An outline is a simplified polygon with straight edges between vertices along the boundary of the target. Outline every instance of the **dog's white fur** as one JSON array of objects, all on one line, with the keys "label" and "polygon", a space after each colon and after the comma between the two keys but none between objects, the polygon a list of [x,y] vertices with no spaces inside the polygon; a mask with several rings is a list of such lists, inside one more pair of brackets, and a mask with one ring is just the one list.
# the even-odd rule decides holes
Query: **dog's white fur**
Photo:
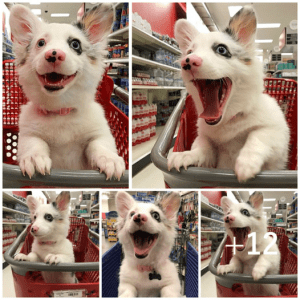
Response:
[{"label": "dog's white fur", "polygon": [[[289,130],[283,114],[275,99],[263,93],[263,73],[261,64],[255,57],[255,46],[254,42],[256,29],[256,18],[252,7],[246,6],[231,20],[228,28],[231,34],[224,32],[199,33],[195,27],[185,20],[178,20],[175,26],[175,37],[178,42],[184,59],[191,54],[196,55],[202,59],[202,64],[195,75],[196,79],[217,79],[229,76],[232,82],[232,89],[228,100],[224,107],[221,121],[217,124],[212,126],[207,124],[204,119],[198,118],[197,124],[198,128],[198,135],[193,144],[190,151],[172,153],[168,160],[168,170],[175,168],[179,171],[182,166],[186,169],[191,165],[206,167],[210,168],[233,169],[239,181],[244,182],[255,176],[262,170],[285,169],[288,157]],[[191,95],[194,101],[199,116],[204,110],[197,89],[191,81],[193,77],[189,71],[182,69],[182,77],[185,83],[187,90]],[[216,44],[225,44],[233,56],[229,59],[215,52],[212,48]]]},{"label": "dog's white fur", "polygon": [[[27,204],[30,210],[32,222],[31,233],[34,238],[31,251],[28,255],[21,253],[17,254],[14,258],[15,260],[35,262],[44,262],[48,264],[70,263],[74,263],[75,260],[71,241],[67,239],[69,227],[69,212],[70,192],[62,192],[56,199],[56,205],[50,204],[41,204],[38,199],[37,199],[32,196],[27,196]],[[76,283],[76,278],[73,272],[44,272],[43,270],[42,275],[46,283]],[[46,215],[51,215],[53,218],[52,222],[45,219]],[[37,228],[37,230],[33,232],[33,228]]]},{"label": "dog's white fur", "polygon": [[[118,156],[114,138],[111,133],[101,105],[95,102],[96,89],[102,78],[105,68],[104,58],[106,53],[107,37],[110,31],[114,14],[112,6],[108,4],[103,4],[85,14],[80,22],[82,29],[77,26],[68,24],[49,24],[42,22],[27,8],[21,5],[16,5],[11,8],[10,24],[14,41],[14,51],[16,55],[16,64],[20,83],[29,100],[28,104],[22,106],[19,124],[20,132],[18,150],[18,161],[23,174],[27,173],[31,177],[36,171],[44,175],[50,172],[50,168],[65,169],[88,169],[97,168],[106,173],[108,179],[116,176],[119,180],[125,170],[124,159]],[[50,72],[55,72],[66,75],[71,75],[77,73],[75,78],[61,90],[53,92],[46,90],[39,80],[37,74],[44,74]],[[66,58],[59,66],[53,67],[45,58],[45,53],[51,49],[58,49],[65,52]],[[52,111],[71,107],[76,109],[66,116],[54,115],[44,115],[38,112],[42,110]],[[69,45],[68,38],[76,39],[81,42],[82,52],[79,56]],[[37,42],[42,38],[46,40],[46,46],[38,47]]]},{"label": "dog's white fur", "polygon": [[[237,273],[241,273],[252,276],[255,281],[258,281],[266,275],[275,275],[279,273],[280,263],[280,253],[277,244],[275,244],[267,251],[277,253],[268,255],[263,253],[267,246],[272,242],[273,238],[269,236],[266,240],[264,236],[267,232],[266,220],[263,215],[263,194],[256,192],[249,199],[250,205],[246,203],[234,203],[228,198],[224,196],[221,200],[221,205],[223,209],[225,217],[224,220],[228,216],[232,216],[236,219],[231,224],[225,223],[226,231],[232,241],[234,236],[232,231],[229,229],[232,227],[236,227],[240,228],[249,226],[251,229],[251,233],[256,232],[256,251],[261,253],[258,255],[252,255],[247,253],[252,251],[252,247],[253,237],[248,239],[246,246],[241,252],[237,250],[235,254],[228,265],[219,265],[217,270],[218,274],[225,274],[230,272]],[[243,284],[244,294],[251,296],[275,296],[279,295],[279,284]],[[241,213],[244,208],[250,213],[250,217],[246,216]]]},{"label": "dog's white fur", "polygon": [[[127,192],[119,192],[116,196],[116,204],[119,217],[118,220],[118,236],[123,248],[125,256],[120,269],[120,282],[118,292],[120,297],[180,297],[180,283],[177,270],[175,266],[169,259],[169,255],[173,246],[175,237],[175,222],[180,203],[180,198],[178,194],[173,193],[162,199],[159,206],[153,204],[137,203]],[[158,233],[158,238],[156,243],[150,251],[147,257],[139,259],[135,256],[134,247],[130,234],[138,230],[146,231],[152,234]],[[142,272],[138,271],[138,265],[151,266],[155,271],[161,275],[161,280],[149,280],[149,272]],[[140,213],[147,215],[147,222],[140,227],[133,220],[133,216]],[[151,215],[151,211],[159,212],[161,222],[157,222]],[[134,213],[131,217],[132,211]]]}]

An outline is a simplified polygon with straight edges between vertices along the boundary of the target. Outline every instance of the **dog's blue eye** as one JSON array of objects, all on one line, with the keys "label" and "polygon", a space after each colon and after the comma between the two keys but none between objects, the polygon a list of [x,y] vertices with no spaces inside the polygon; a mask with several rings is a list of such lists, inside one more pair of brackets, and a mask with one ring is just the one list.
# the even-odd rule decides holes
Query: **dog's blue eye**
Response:
[{"label": "dog's blue eye", "polygon": [[46,41],[44,39],[40,39],[37,43],[38,48],[39,47],[44,47],[42,46],[46,45]]},{"label": "dog's blue eye", "polygon": [[227,53],[227,49],[223,46],[220,46],[216,49],[217,53],[218,53],[222,55],[225,55]]},{"label": "dog's blue eye", "polygon": [[80,42],[77,40],[73,40],[70,44],[71,47],[75,50],[79,50],[80,48]]},{"label": "dog's blue eye", "polygon": [[36,216],[33,217],[35,221],[36,217]]},{"label": "dog's blue eye", "polygon": [[51,214],[45,214],[44,216],[45,220],[50,221],[48,222],[52,222],[54,218],[53,217]]},{"label": "dog's blue eye", "polygon": [[242,209],[241,212],[241,214],[246,215],[244,216],[250,217],[250,214],[248,210],[246,209]]},{"label": "dog's blue eye", "polygon": [[131,218],[135,213],[136,212],[131,212],[130,215]]},{"label": "dog's blue eye", "polygon": [[158,212],[152,212],[151,214],[154,219],[159,222],[160,222],[160,216]]},{"label": "dog's blue eye", "polygon": [[192,52],[192,50],[188,50],[187,53],[187,54],[191,54]]},{"label": "dog's blue eye", "polygon": [[226,45],[220,44],[218,45],[214,45],[213,48],[216,53],[221,55],[227,58],[231,58],[232,55],[231,54],[228,49]]}]

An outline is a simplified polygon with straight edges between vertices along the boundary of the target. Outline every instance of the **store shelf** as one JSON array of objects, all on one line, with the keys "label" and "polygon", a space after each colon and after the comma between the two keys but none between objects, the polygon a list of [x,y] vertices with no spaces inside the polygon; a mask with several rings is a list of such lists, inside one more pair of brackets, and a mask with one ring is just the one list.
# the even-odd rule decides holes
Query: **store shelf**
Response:
[{"label": "store shelf", "polygon": [[98,222],[99,224],[100,220],[101,219],[90,219],[90,222]]},{"label": "store shelf", "polygon": [[201,202],[201,208],[207,209],[213,211],[222,215],[224,214],[223,212],[217,209],[202,201]]},{"label": "store shelf", "polygon": [[128,40],[129,34],[129,29],[128,25],[127,27],[120,29],[112,33],[108,36],[109,41],[110,42],[108,43],[113,42],[114,39],[123,40]]},{"label": "store shelf", "polygon": [[284,72],[297,72],[297,69],[284,69],[282,70],[278,70],[274,73],[276,74]]},{"label": "store shelf", "polygon": [[201,216],[201,220],[208,221],[212,221],[217,223],[224,224],[224,222],[223,221],[215,220],[215,219],[203,216]]},{"label": "store shelf", "polygon": [[2,50],[3,54],[10,55],[14,57],[15,55],[13,53],[5,52],[7,51],[3,51]]},{"label": "store shelf", "polygon": [[97,203],[97,204],[91,207],[91,210],[95,209],[99,209],[99,203]]},{"label": "store shelf", "polygon": [[25,223],[11,222],[4,222],[1,224],[10,225],[28,225],[31,223]]},{"label": "store shelf", "polygon": [[13,46],[3,41],[2,43],[7,46],[11,48],[13,47]]},{"label": "store shelf", "polygon": [[175,54],[180,55],[181,53],[181,51],[171,46],[165,42],[158,39],[152,35],[140,29],[135,26],[132,26],[132,34],[133,40],[138,42],[144,45],[148,45],[152,47],[159,48],[163,48]]},{"label": "store shelf", "polygon": [[184,87],[165,86],[156,86],[140,85],[132,85],[132,89],[139,89],[156,90],[183,90],[186,88]]},{"label": "store shelf", "polygon": [[119,58],[107,59],[103,61],[106,63],[129,63],[129,58],[127,57],[123,57],[125,58]]},{"label": "store shelf", "polygon": [[286,231],[298,231],[298,229],[296,228],[290,228],[286,229]]},{"label": "store shelf", "polygon": [[201,231],[201,233],[225,233],[225,231]]},{"label": "store shelf", "polygon": [[288,205],[290,206],[295,203],[298,199],[298,197],[297,197]]},{"label": "store shelf", "polygon": [[285,223],[283,223],[273,222],[277,225],[274,227],[286,227],[287,224]]},{"label": "store shelf", "polygon": [[3,192],[3,202],[16,203],[22,204],[23,205],[27,207],[28,207],[26,203],[27,202],[24,202],[14,197],[6,192]]},{"label": "store shelf", "polygon": [[159,68],[166,70],[176,71],[179,72],[180,70],[181,69],[177,68],[163,64],[143,58],[138,56],[132,55],[132,63],[134,64],[138,64],[138,65],[154,67]]},{"label": "store shelf", "polygon": [[297,212],[287,217],[288,222],[289,221],[293,221],[293,220],[297,221]]},{"label": "store shelf", "polygon": [[18,213],[23,215],[30,216],[30,214],[26,213],[16,210],[5,207],[4,207],[1,209],[5,212]]}]

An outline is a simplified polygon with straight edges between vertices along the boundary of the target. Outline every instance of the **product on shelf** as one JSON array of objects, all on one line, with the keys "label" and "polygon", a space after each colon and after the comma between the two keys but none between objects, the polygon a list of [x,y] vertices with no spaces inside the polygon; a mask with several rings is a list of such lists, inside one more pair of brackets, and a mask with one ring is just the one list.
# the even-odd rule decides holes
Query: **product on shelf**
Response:
[{"label": "product on shelf", "polygon": [[129,25],[129,8],[128,3],[123,3],[123,7],[115,10],[116,17],[113,26],[113,31],[116,31],[125,27]]},{"label": "product on shelf", "polygon": [[125,116],[128,116],[129,110],[129,108],[127,104],[123,103],[123,102],[118,100],[117,98],[112,96],[111,98],[111,102],[117,107],[124,113],[127,115]]}]

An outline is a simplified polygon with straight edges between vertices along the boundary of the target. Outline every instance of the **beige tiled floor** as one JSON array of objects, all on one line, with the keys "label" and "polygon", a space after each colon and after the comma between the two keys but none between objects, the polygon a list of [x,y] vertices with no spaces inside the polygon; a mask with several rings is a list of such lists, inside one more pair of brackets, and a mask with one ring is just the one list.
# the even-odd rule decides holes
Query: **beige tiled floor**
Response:
[{"label": "beige tiled floor", "polygon": [[11,269],[10,265],[3,270],[3,298],[14,297],[16,297],[15,292],[13,281],[13,278]]},{"label": "beige tiled floor", "polygon": [[212,273],[208,271],[205,275],[201,276],[201,280],[200,278],[201,284],[201,297],[217,297],[217,293],[215,277]]},{"label": "beige tiled floor", "polygon": [[133,189],[144,188],[162,189],[165,188],[163,174],[159,169],[155,167],[153,163],[149,165],[140,172],[135,176],[133,177],[132,181],[132,185]]}]

